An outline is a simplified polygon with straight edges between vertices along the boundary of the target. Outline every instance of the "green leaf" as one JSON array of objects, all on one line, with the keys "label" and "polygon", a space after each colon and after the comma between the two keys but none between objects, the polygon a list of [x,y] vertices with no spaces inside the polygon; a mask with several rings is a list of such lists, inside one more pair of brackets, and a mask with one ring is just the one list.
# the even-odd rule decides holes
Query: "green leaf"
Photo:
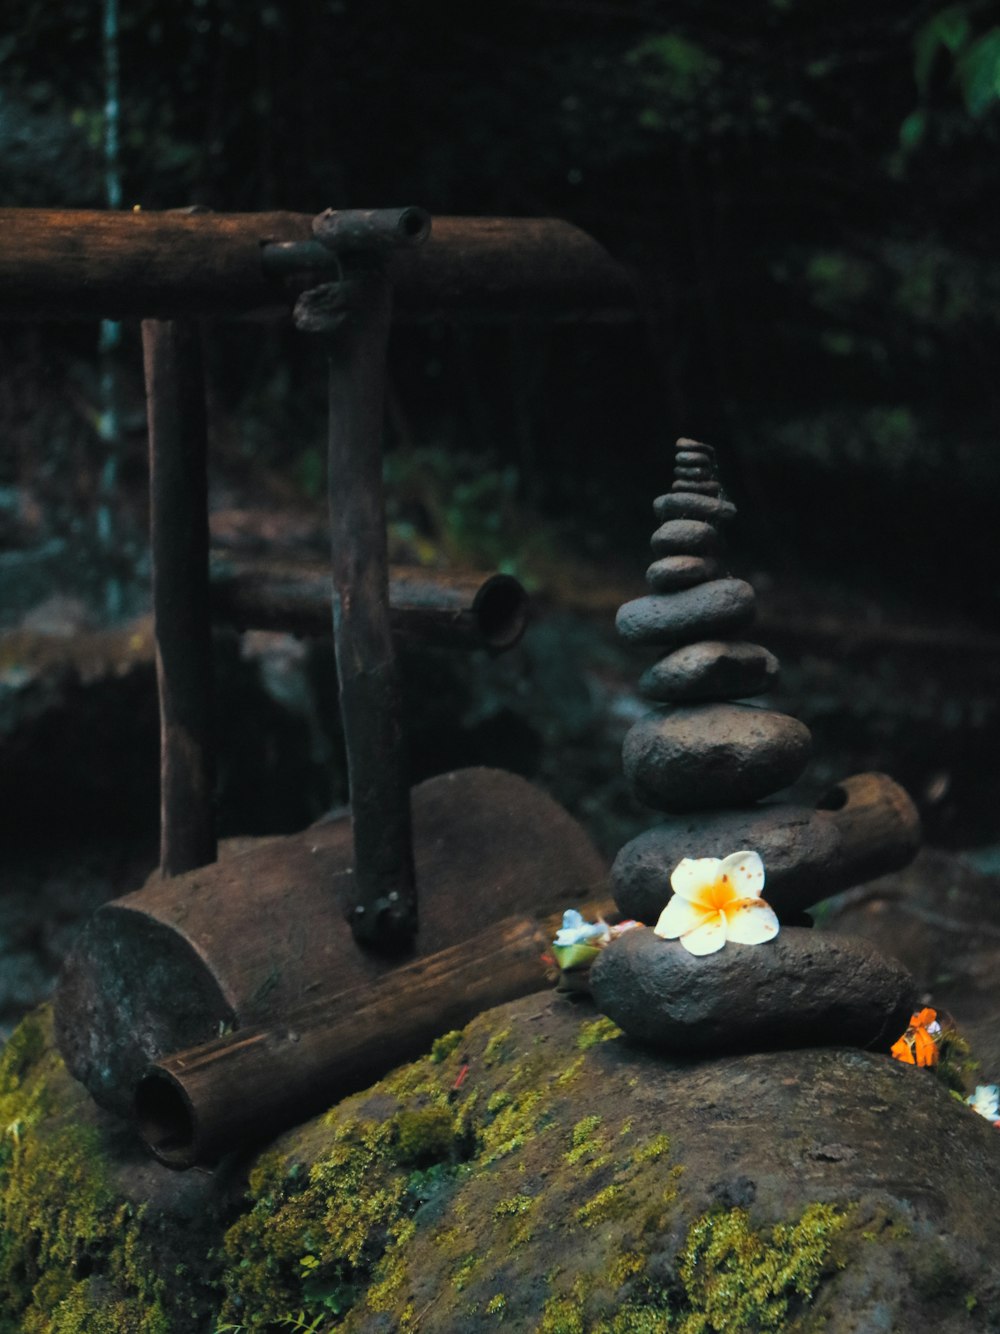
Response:
[{"label": "green leaf", "polygon": [[922,142],[926,134],[928,123],[928,116],[925,108],[917,108],[906,117],[900,127],[899,136],[902,149],[907,153],[915,151]]},{"label": "green leaf", "polygon": [[968,39],[970,31],[969,19],[964,5],[953,5],[939,12],[919,29],[914,39],[914,72],[917,85],[922,93],[926,93],[934,61],[941,47],[955,54],[963,48]]},{"label": "green leaf", "polygon": [[996,100],[1000,99],[1000,27],[994,27],[965,50],[957,61],[957,73],[967,110],[974,118],[983,115]]}]

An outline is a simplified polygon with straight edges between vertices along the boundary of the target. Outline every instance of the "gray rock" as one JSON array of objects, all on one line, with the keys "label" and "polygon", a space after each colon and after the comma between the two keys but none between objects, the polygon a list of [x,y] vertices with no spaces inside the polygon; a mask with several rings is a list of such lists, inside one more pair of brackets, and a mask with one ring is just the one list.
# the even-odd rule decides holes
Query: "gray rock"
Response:
[{"label": "gray rock", "polygon": [[721,489],[720,485],[716,480],[703,482],[683,480],[676,480],[671,487],[671,492],[691,492],[713,497],[718,496]]},{"label": "gray rock", "polygon": [[715,456],[715,450],[713,446],[688,438],[681,437],[677,439],[675,448],[679,452],[696,452],[714,459]]},{"label": "gray rock", "polygon": [[698,1054],[828,1045],[865,1047],[886,1052],[906,1027],[918,994],[911,974],[864,940],[787,926],[772,941],[757,945],[726,944],[718,953],[697,958],[678,941],[661,940],[649,927],[632,930],[604,949],[591,968],[590,983],[596,1005],[632,1038],[664,1052]]},{"label": "gray rock", "polygon": [[778,659],[762,646],[744,641],[699,641],[680,648],[655,664],[641,678],[638,689],[650,699],[665,701],[695,701],[745,698],[766,691],[776,680],[779,669]]},{"label": "gray rock", "polygon": [[646,582],[657,592],[674,591],[718,578],[723,568],[721,562],[714,558],[689,555],[675,555],[662,558],[652,563],[646,571]]},{"label": "gray rock", "polygon": [[678,646],[698,640],[741,631],[751,623],[755,609],[755,596],[751,585],[739,579],[723,578],[672,593],[653,594],[625,603],[617,612],[616,627],[621,637],[631,645]]},{"label": "gray rock", "polygon": [[675,467],[703,467],[712,468],[714,456],[706,453],[701,450],[694,450],[686,449],[677,451],[675,455]]},{"label": "gray rock", "polygon": [[735,518],[737,513],[735,505],[716,496],[702,495],[689,492],[672,492],[656,498],[653,504],[654,513],[658,521],[662,522],[675,518],[694,518],[716,523],[727,522]]},{"label": "gray rock", "polygon": [[719,703],[650,711],[627,732],[623,747],[623,767],[638,799],[653,808],[673,812],[746,805],[792,784],[808,761],[811,737],[806,725],[787,715],[742,704]]},{"label": "gray rock", "polygon": [[669,876],[682,858],[723,857],[743,848],[757,850],[764,864],[766,877],[764,896],[780,916],[804,910],[842,886],[830,882],[841,837],[826,813],[790,803],[766,803],[749,808],[677,815],[635,837],[621,848],[612,866],[612,891],[623,916],[653,924],[670,895]]},{"label": "gray rock", "polygon": [[712,468],[705,463],[698,464],[676,462],[674,470],[675,479],[688,478],[695,480],[716,480]]},{"label": "gray rock", "polygon": [[680,554],[715,554],[719,549],[721,540],[717,529],[712,525],[699,520],[669,520],[659,527],[652,536],[651,545],[654,555],[661,556]]}]

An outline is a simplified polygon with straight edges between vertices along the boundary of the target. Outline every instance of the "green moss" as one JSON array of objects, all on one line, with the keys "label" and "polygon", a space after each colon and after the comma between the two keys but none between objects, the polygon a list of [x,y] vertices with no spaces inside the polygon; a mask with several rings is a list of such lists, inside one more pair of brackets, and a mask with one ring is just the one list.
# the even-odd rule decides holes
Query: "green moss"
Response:
[{"label": "green moss", "polygon": [[441,1063],[461,1045],[464,1035],[463,1030],[453,1030],[434,1040],[431,1049],[430,1058],[432,1062]]},{"label": "green moss", "polygon": [[393,1118],[395,1137],[395,1156],[399,1163],[418,1165],[445,1161],[457,1153],[460,1140],[454,1114],[448,1106],[434,1105],[427,1107],[402,1110]]},{"label": "green moss", "polygon": [[507,1059],[509,1055],[508,1042],[511,1036],[511,1030],[507,1028],[496,1033],[488,1041],[482,1055],[483,1064],[488,1068],[497,1063]]},{"label": "green moss", "polygon": [[585,1051],[599,1043],[613,1039],[621,1035],[622,1030],[605,1016],[601,1015],[597,1019],[582,1026],[576,1040],[577,1049]]},{"label": "green moss", "polygon": [[164,1334],[185,1327],[194,1314],[183,1288],[166,1310],[166,1284],[155,1268],[155,1227],[142,1211],[122,1202],[104,1167],[107,1156],[105,1139],[96,1128],[56,1114],[59,1099],[51,1092],[56,1081],[68,1082],[51,1040],[51,1015],[45,1009],[26,1019],[9,1041],[0,1060],[0,1288],[0,1331],[6,1334]]},{"label": "green moss", "polygon": [[812,1299],[836,1237],[848,1222],[848,1215],[827,1204],[810,1204],[797,1223],[776,1225],[765,1235],[753,1229],[747,1211],[739,1209],[703,1215],[691,1227],[677,1265],[688,1309],[678,1328],[681,1334],[736,1334],[749,1329],[762,1331],[785,1330],[791,1303],[808,1304]]}]

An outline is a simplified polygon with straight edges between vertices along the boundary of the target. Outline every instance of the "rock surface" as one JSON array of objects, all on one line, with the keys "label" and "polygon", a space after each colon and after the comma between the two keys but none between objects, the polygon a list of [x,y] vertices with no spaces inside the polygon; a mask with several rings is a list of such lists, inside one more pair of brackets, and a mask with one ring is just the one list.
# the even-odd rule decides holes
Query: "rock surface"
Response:
[{"label": "rock surface", "polygon": [[809,757],[810,733],[803,723],[787,715],[731,702],[651,711],[629,730],[623,746],[623,768],[638,799],[654,809],[677,812],[744,805],[782,789],[798,779]]},{"label": "rock surface", "polygon": [[740,579],[722,578],[673,593],[648,595],[625,603],[619,610],[616,619],[616,628],[622,639],[632,645],[677,646],[697,640],[746,629],[754,617],[755,601],[752,586]]},{"label": "rock surface", "polygon": [[653,553],[658,556],[682,554],[711,554],[717,552],[720,546],[720,537],[717,529],[711,524],[699,520],[689,519],[687,520],[670,520],[661,525],[653,534],[651,541]]},{"label": "rock surface", "polygon": [[668,592],[690,587],[719,577],[723,568],[721,562],[715,558],[684,555],[662,557],[650,564],[646,572],[646,581],[653,590],[659,592]]},{"label": "rock surface", "polygon": [[831,822],[811,808],[788,803],[766,803],[751,808],[677,815],[641,833],[621,848],[612,866],[612,891],[622,915],[652,924],[670,896],[669,876],[683,857],[723,857],[746,847],[759,852],[766,870],[764,896],[781,918],[786,911],[795,913],[826,896],[826,880],[841,836]]},{"label": "rock surface", "polygon": [[661,523],[669,519],[690,518],[703,520],[714,523],[724,523],[736,518],[736,508],[732,503],[716,497],[692,493],[672,492],[657,497],[654,501],[654,514]]},{"label": "rock surface", "polygon": [[770,689],[779,674],[779,664],[774,655],[760,645],[744,641],[704,640],[682,647],[660,660],[645,672],[639,683],[640,691],[649,698],[665,701],[701,701],[746,698]]},{"label": "rock surface", "polygon": [[899,964],[864,941],[790,926],[764,945],[727,944],[717,953],[700,958],[690,954],[679,941],[662,940],[649,928],[634,929],[604,949],[592,967],[590,981],[595,1004],[632,1038],[666,1053],[700,1055],[721,1051],[751,1051],[837,1043],[887,1051],[906,1026],[918,995],[912,976]]},{"label": "rock surface", "polygon": [[228,1324],[263,1333],[297,1311],[348,1334],[474,1334],[502,1327],[523,1334],[776,1330],[841,1334],[886,1330],[964,1334],[1000,1323],[1000,1288],[994,1259],[1000,1247],[1000,1135],[958,1102],[931,1075],[872,1053],[834,1047],[688,1061],[657,1056],[631,1045],[585,1002],[575,1006],[549,993],[489,1012],[426,1057],[287,1135],[251,1160],[223,1162],[214,1172],[173,1173],[138,1157],[129,1136],[67,1078],[37,1017],[16,1036],[0,1071],[0,1115],[20,1128],[0,1156],[0,1211],[5,1227],[0,1276],[0,1328],[6,1331],[128,1330],[132,1334],[184,1334]]}]

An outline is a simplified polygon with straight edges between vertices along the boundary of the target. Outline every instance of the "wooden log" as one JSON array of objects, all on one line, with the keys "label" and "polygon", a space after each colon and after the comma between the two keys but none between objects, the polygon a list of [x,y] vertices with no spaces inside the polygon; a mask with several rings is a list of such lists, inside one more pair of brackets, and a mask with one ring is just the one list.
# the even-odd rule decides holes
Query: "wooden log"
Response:
[{"label": "wooden log", "polygon": [[918,812],[906,791],[885,774],[866,773],[848,777],[833,787],[818,803],[818,815],[833,823],[839,833],[834,880],[838,891],[905,867],[917,853],[921,840],[921,826]]},{"label": "wooden log", "polygon": [[384,410],[385,353],[391,317],[391,289],[380,267],[358,268],[345,281],[304,293],[295,306],[297,328],[326,335],[329,373],[329,451],[328,474],[333,586],[333,632],[352,813],[356,897],[350,919],[357,939],[373,947],[396,949],[407,944],[417,929],[417,897],[412,853],[409,793],[402,733],[402,695],[389,616],[387,545],[381,446]]},{"label": "wooden log", "polygon": [[244,1029],[201,1046],[159,1060],[145,1073],[136,1090],[135,1115],[141,1137],[159,1160],[174,1168],[209,1162],[251,1140],[258,1140],[303,1120],[428,1049],[434,1037],[469,1022],[478,1012],[547,986],[547,970],[543,957],[556,928],[526,916],[506,918],[462,942],[403,966],[369,984],[329,995],[262,1027]]},{"label": "wooden log", "polygon": [[161,874],[170,877],[216,860],[211,641],[208,570],[207,430],[200,332],[193,322],[145,321],[142,327],[149,441],[152,590],[161,736]]},{"label": "wooden log", "polygon": [[[300,1007],[315,996],[372,982],[390,971],[392,960],[356,945],[345,917],[354,900],[350,821],[344,816],[320,823],[295,836],[268,841],[241,856],[168,880],[153,879],[144,889],[102,906],[84,929],[65,964],[56,997],[56,1032],[69,1069],[102,1105],[127,1115],[135,1086],[150,1061],[215,1038],[223,1026],[257,1025]],[[422,910],[414,950],[420,957],[449,947],[511,914],[556,912],[607,892],[607,866],[579,825],[553,800],[521,778],[498,770],[475,768],[439,776],[417,786],[412,793],[415,862]]]},{"label": "wooden log", "polygon": [[[296,296],[330,273],[330,253],[313,237],[313,215],[284,212],[240,214],[23,209],[0,209],[0,319],[84,319],[141,317],[286,315]],[[389,260],[389,275],[395,289],[397,317],[460,314],[523,314],[549,318],[634,318],[636,305],[629,275],[595,240],[569,223],[554,219],[532,219],[435,217],[431,239],[417,250],[396,251]],[[314,265],[278,277],[268,273],[267,246],[299,246],[316,256]],[[271,268],[287,268],[287,261],[272,262]]]},{"label": "wooden log", "polygon": [[[389,566],[388,578],[390,626],[396,640],[462,649],[487,649],[496,653],[514,647],[521,639],[528,623],[529,597],[520,582],[511,575],[432,570],[419,567]],[[328,566],[315,561],[238,557],[216,552],[211,560],[211,597],[213,618],[241,629],[278,630],[304,636],[327,636],[331,630],[330,579]]]}]

